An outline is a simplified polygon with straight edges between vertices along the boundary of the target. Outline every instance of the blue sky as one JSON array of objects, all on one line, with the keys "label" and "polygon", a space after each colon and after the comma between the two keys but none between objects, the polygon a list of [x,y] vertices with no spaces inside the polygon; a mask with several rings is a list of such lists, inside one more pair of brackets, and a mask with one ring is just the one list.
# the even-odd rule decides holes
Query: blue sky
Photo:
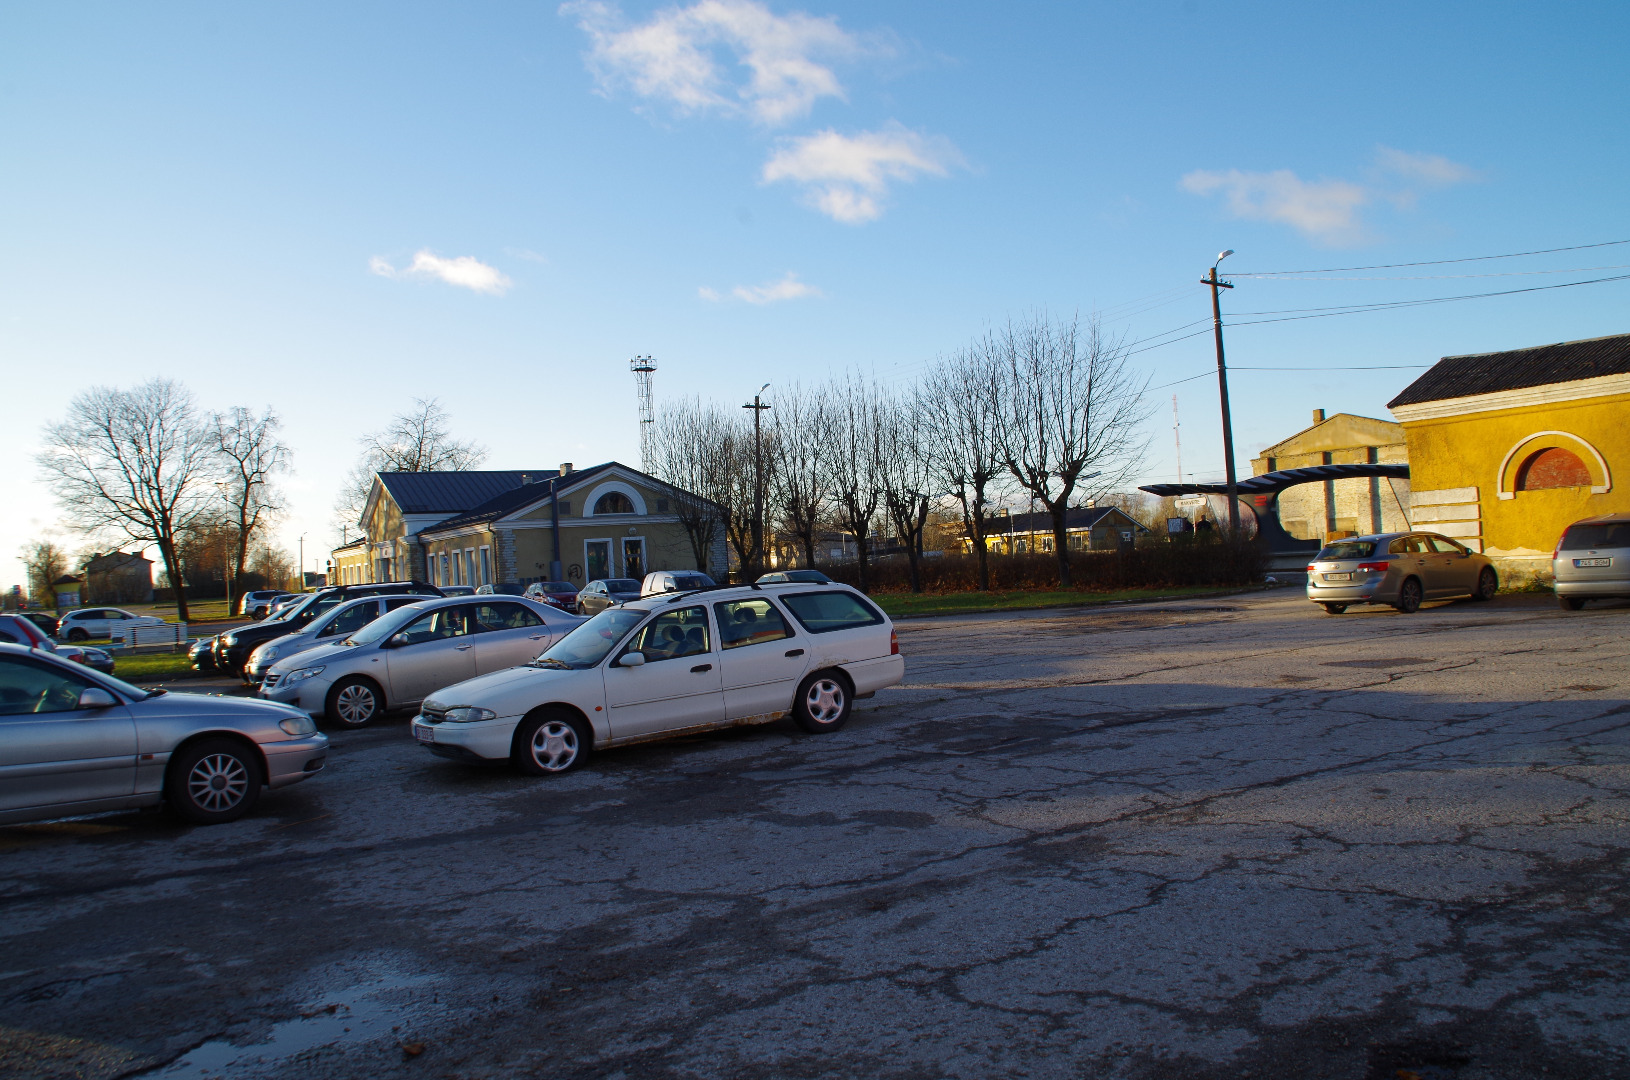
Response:
[{"label": "blue sky", "polygon": [[[698,394],[734,403],[756,390],[855,367],[897,384],[989,325],[1032,310],[1107,312],[1109,328],[1137,341],[1210,314],[1198,277],[1225,246],[1235,273],[1419,262],[1629,239],[1625,5],[1397,4],[767,4],[706,0],[695,4],[0,5],[0,356],[9,415],[0,556],[53,526],[57,515],[30,462],[40,428],[76,390],[164,375],[185,381],[204,407],[275,406],[295,452],[284,546],[304,533],[309,567],[328,546],[332,497],[364,434],[419,397],[436,396],[500,469],[639,458],[630,356],[655,354],[657,397]],[[1337,370],[1630,331],[1630,282],[1360,315],[1238,327],[1227,338],[1231,365],[1315,369],[1232,376],[1240,469],[1257,450],[1305,426],[1311,408],[1377,415],[1414,372]],[[1267,311],[1481,292],[1627,272],[1532,273],[1630,263],[1630,244],[1532,258],[1286,280],[1236,277],[1229,312]],[[1221,475],[1215,382],[1203,378],[1158,391],[1145,482],[1174,479],[1169,394],[1180,395],[1185,471]],[[1205,334],[1135,356],[1158,385],[1208,371],[1213,349]]]}]

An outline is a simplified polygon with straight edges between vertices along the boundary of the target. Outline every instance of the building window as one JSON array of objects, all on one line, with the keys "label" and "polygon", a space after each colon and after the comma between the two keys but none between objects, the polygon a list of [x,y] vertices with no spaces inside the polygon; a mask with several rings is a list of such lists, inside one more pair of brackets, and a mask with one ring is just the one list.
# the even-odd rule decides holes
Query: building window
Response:
[{"label": "building window", "polygon": [[634,508],[630,499],[623,492],[607,492],[596,502],[593,513],[597,515],[624,514],[634,514]]},{"label": "building window", "polygon": [[1266,460],[1266,471],[1271,473],[1278,470],[1278,463],[1276,457],[1268,457]]},{"label": "building window", "polygon": [[669,500],[665,498],[659,498],[656,502],[657,511],[660,513],[666,513],[669,509]]},{"label": "building window", "polygon": [[1578,455],[1559,447],[1552,447],[1538,451],[1527,458],[1519,468],[1514,487],[1517,491],[1591,486],[1592,482],[1588,469]]},{"label": "building window", "polygon": [[483,585],[492,583],[490,555],[490,549],[484,546],[479,549],[481,583]]}]

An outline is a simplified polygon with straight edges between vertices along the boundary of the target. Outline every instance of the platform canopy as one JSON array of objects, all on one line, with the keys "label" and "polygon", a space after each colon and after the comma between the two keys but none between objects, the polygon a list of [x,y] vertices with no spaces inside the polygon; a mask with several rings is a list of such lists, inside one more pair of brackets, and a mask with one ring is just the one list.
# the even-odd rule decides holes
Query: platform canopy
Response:
[{"label": "platform canopy", "polygon": [[[1239,480],[1236,488],[1240,496],[1276,494],[1290,487],[1306,483],[1372,477],[1408,479],[1411,473],[1407,464],[1384,464],[1356,463],[1309,466],[1276,471]],[[1157,484],[1140,486],[1140,490],[1159,496],[1214,495],[1228,495],[1227,484],[1211,484]]]}]

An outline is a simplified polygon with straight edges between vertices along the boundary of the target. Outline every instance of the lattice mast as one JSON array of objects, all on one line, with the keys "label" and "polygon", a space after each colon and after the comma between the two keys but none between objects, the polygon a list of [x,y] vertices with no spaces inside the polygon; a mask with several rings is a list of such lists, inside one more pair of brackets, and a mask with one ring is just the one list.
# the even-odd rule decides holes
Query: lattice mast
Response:
[{"label": "lattice mast", "polygon": [[652,374],[658,367],[651,356],[637,357],[630,360],[630,367],[635,375],[639,410],[641,469],[650,474],[655,467],[655,425]]}]

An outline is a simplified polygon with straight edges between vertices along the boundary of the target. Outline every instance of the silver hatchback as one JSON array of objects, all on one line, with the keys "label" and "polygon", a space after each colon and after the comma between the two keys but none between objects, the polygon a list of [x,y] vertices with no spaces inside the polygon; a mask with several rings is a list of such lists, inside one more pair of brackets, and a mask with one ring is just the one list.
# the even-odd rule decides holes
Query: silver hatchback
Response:
[{"label": "silver hatchback", "polygon": [[1565,531],[1553,556],[1554,587],[1560,605],[1569,610],[1579,610],[1587,599],[1630,598],[1630,514],[1619,514],[1588,519],[1570,525]]},{"label": "silver hatchback", "polygon": [[1333,615],[1359,603],[1389,605],[1404,613],[1414,613],[1425,599],[1464,597],[1482,601],[1490,600],[1499,590],[1498,574],[1488,558],[1450,538],[1433,533],[1414,532],[1377,534],[1329,542],[1307,567],[1307,597]]},{"label": "silver hatchback", "polygon": [[200,825],[230,821],[250,810],[263,788],[277,789],[313,775],[324,766],[329,742],[307,715],[266,703],[138,688],[36,649],[0,643],[0,822],[18,822],[139,808],[166,802],[181,816]]}]

